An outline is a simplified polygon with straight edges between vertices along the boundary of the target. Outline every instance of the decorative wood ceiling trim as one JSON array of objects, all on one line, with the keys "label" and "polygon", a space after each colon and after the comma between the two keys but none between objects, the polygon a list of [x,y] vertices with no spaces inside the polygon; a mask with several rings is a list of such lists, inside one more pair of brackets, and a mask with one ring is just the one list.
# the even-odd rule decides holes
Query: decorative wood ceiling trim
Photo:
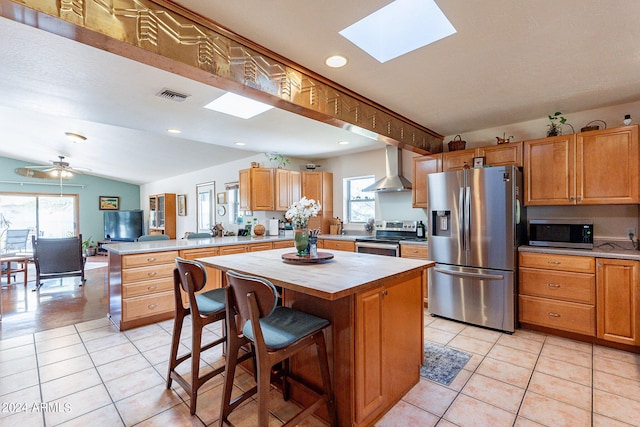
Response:
[{"label": "decorative wood ceiling trim", "polygon": [[0,0],[0,15],[37,28],[226,90],[230,90],[295,113],[422,154],[442,152],[443,136],[290,61],[277,54],[169,1],[131,0],[120,1],[108,0]]}]

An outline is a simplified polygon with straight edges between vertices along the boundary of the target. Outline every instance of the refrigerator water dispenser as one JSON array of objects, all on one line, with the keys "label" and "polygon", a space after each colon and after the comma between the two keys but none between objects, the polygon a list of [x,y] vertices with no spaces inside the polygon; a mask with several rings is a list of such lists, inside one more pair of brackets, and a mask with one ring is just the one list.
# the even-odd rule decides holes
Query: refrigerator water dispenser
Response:
[{"label": "refrigerator water dispenser", "polygon": [[451,211],[432,211],[432,219],[431,224],[433,224],[433,236],[451,236]]}]

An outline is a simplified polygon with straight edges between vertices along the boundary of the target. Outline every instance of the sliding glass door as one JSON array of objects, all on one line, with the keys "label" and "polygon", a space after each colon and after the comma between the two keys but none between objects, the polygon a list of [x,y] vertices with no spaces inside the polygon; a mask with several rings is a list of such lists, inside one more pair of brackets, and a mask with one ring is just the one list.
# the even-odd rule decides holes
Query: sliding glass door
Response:
[{"label": "sliding glass door", "polygon": [[30,231],[26,250],[31,252],[31,235],[49,238],[73,236],[79,234],[78,219],[78,195],[62,195],[0,193],[0,244],[4,250],[6,230],[21,230],[26,229]]}]

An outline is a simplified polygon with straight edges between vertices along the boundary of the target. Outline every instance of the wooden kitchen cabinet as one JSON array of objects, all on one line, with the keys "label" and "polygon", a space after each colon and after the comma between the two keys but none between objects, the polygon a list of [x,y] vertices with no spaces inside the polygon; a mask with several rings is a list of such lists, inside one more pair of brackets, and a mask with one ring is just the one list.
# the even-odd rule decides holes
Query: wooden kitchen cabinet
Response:
[{"label": "wooden kitchen cabinet", "polygon": [[443,171],[449,171],[460,170],[464,169],[464,166],[467,165],[471,168],[473,165],[473,157],[476,157],[476,149],[467,149],[465,150],[460,150],[447,152],[443,153],[442,168]]},{"label": "wooden kitchen cabinet", "polygon": [[519,167],[523,167],[523,142],[519,141],[476,148],[475,157],[485,157],[485,165],[495,166],[512,165]]},{"label": "wooden kitchen cabinet", "polygon": [[355,241],[350,241],[334,239],[318,239],[322,241],[322,248],[330,250],[339,250],[346,251],[355,252]]},{"label": "wooden kitchen cabinet", "polygon": [[585,335],[595,337],[596,329],[595,258],[591,257],[533,253],[520,253],[519,282],[519,319],[522,323],[542,326]]},{"label": "wooden kitchen cabinet", "polygon": [[640,167],[637,126],[628,126],[619,128],[599,130],[571,135],[546,138],[524,142],[524,158],[525,204],[530,206],[537,205],[615,204],[635,204],[639,203]]},{"label": "wooden kitchen cabinet", "polygon": [[428,208],[428,175],[432,173],[441,172],[442,170],[442,154],[436,154],[438,155],[421,156],[412,158],[412,175],[413,179],[412,190],[412,206],[415,208]]},{"label": "wooden kitchen cabinet", "polygon": [[293,202],[300,200],[302,187],[302,176],[301,172],[283,169],[275,169],[275,211],[287,211]]},{"label": "wooden kitchen cabinet", "polygon": [[271,242],[265,242],[263,243],[253,243],[222,246],[219,247],[220,255],[225,255],[241,253],[260,251],[273,249],[273,246]]},{"label": "wooden kitchen cabinet", "polygon": [[[202,258],[220,255],[219,247],[210,247],[208,248],[204,248],[188,249],[179,251],[180,257],[190,260],[193,260],[197,258]],[[207,274],[207,278],[205,286],[202,290],[196,293],[197,294],[222,287],[222,276],[221,271],[210,267],[205,267]],[[185,307],[189,307],[187,293],[181,289],[182,297]]]},{"label": "wooden kitchen cabinet", "polygon": [[273,249],[293,248],[295,247],[294,242],[293,240],[284,240],[280,241],[276,241],[272,242]]},{"label": "wooden kitchen cabinet", "polygon": [[333,174],[329,172],[313,171],[315,172],[302,172],[302,189],[301,196],[309,199],[313,199],[320,202],[322,208],[318,215],[309,219],[308,228],[313,229],[320,228],[322,234],[329,234],[329,228],[333,215]]},{"label": "wooden kitchen cabinet", "polygon": [[[412,374],[422,363],[423,344],[422,331],[414,330],[407,330],[406,325],[420,324],[423,313],[421,298],[421,279],[417,277],[408,282],[403,279],[395,279],[389,283],[358,295],[356,299],[356,328],[355,412],[356,422],[360,425],[372,425],[376,414],[380,413],[381,409],[394,403],[386,401],[385,396],[401,396],[413,386]],[[391,371],[394,375],[385,375]]]},{"label": "wooden kitchen cabinet", "polygon": [[[110,294],[110,306],[109,313],[113,321],[123,330],[171,318],[174,314],[173,271],[175,267],[175,259],[178,255],[178,251],[135,254],[119,256],[110,254],[109,266]],[[120,282],[111,279],[119,278]]]},{"label": "wooden kitchen cabinet", "polygon": [[[400,245],[400,257],[407,258],[424,260],[428,259],[428,246],[424,245],[418,245],[404,244],[404,243]],[[425,276],[423,293],[424,297],[424,304],[426,308],[428,305],[428,275],[425,270]]]},{"label": "wooden kitchen cabinet", "polygon": [[176,194],[165,193],[149,196],[149,234],[163,234],[167,235],[172,239],[176,239]]},{"label": "wooden kitchen cabinet", "polygon": [[264,211],[275,211],[275,173],[273,168],[251,168],[239,171],[239,202],[241,210]]},{"label": "wooden kitchen cabinet", "polygon": [[443,171],[462,170],[466,165],[473,168],[473,157],[485,157],[485,165],[494,166],[513,165],[519,167],[523,167],[522,142],[513,142],[511,143],[492,145],[476,148],[443,153]]},{"label": "wooden kitchen cabinet", "polygon": [[640,294],[640,288],[638,270],[640,261],[597,258],[596,262],[597,268],[596,273],[597,281],[596,285],[597,291],[597,337],[606,340],[635,346],[640,345]]}]

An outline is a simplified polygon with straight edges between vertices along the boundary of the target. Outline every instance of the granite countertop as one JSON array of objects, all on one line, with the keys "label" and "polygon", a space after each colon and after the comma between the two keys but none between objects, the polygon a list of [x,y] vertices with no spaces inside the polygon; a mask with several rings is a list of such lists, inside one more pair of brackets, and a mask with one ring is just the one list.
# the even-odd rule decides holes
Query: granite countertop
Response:
[{"label": "granite countertop", "polygon": [[619,259],[634,260],[640,261],[640,251],[634,249],[630,241],[600,240],[602,241],[594,241],[594,249],[581,249],[557,248],[534,246],[525,245],[518,248],[518,252],[537,253],[543,253],[567,255],[584,256]]},{"label": "granite countertop", "polygon": [[111,243],[101,246],[108,251],[118,255],[122,255],[153,252],[202,248],[231,245],[254,244],[268,242],[293,240],[293,236],[265,236],[261,237],[239,236],[227,236],[198,239],[191,239],[163,240],[140,242],[129,242]]}]

